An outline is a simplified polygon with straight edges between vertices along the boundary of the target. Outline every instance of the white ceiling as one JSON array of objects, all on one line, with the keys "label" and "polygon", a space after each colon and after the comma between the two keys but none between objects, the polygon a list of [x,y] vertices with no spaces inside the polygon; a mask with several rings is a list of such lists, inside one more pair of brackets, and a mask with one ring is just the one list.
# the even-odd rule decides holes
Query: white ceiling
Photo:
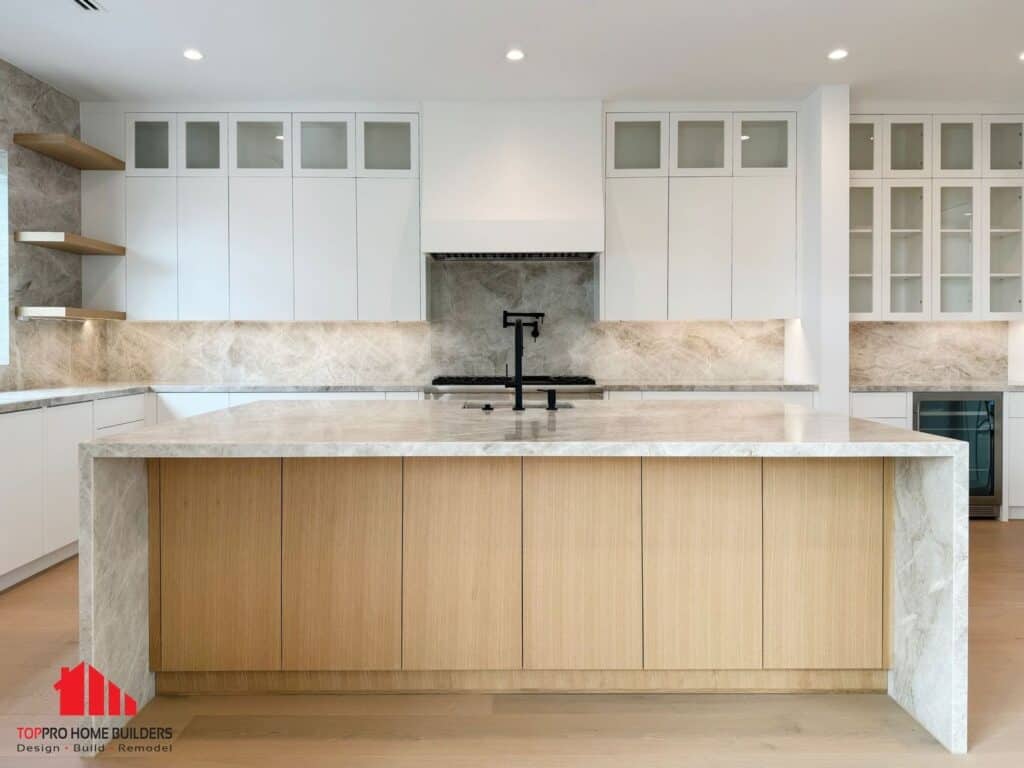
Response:
[{"label": "white ceiling", "polygon": [[[816,83],[848,82],[860,100],[1024,102],[1024,0],[100,0],[105,12],[84,12],[71,0],[0,0],[0,56],[79,99],[136,101],[399,100],[466,98],[567,98],[715,100],[790,100],[805,96]],[[826,52],[839,45],[850,49],[850,58],[839,64],[826,61]],[[502,54],[513,44],[527,51],[523,63],[509,64]],[[190,45],[205,52],[206,60],[192,64],[180,55]]]}]

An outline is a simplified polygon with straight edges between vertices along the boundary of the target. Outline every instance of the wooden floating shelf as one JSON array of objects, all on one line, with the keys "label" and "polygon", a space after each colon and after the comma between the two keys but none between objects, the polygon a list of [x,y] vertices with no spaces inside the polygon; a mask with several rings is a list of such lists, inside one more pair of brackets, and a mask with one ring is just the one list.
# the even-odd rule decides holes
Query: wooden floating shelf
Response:
[{"label": "wooden floating shelf", "polygon": [[117,311],[57,306],[38,306],[36,307],[17,307],[16,316],[20,319],[60,319],[82,321],[95,319],[126,320],[126,313]]},{"label": "wooden floating shelf", "polygon": [[14,143],[82,170],[102,170],[125,171],[125,162],[70,135],[57,133],[14,133]]},{"label": "wooden floating shelf", "polygon": [[90,255],[100,254],[107,255],[125,255],[126,247],[87,237],[75,233],[58,232],[20,231],[15,233],[15,242],[29,244],[54,249],[77,254]]}]

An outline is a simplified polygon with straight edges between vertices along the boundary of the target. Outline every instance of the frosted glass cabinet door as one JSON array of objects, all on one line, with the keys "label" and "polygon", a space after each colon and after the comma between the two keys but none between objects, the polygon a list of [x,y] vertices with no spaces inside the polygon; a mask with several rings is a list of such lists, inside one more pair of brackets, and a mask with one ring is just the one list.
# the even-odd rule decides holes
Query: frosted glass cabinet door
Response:
[{"label": "frosted glass cabinet door", "polygon": [[883,320],[924,320],[930,317],[931,293],[929,289],[931,272],[931,183],[924,181],[886,181],[883,185],[884,236],[883,241],[883,273],[885,280],[883,291]]},{"label": "frosted glass cabinet door", "polygon": [[291,113],[260,113],[240,114],[234,113],[229,116],[229,136],[230,176],[291,176]]},{"label": "frosted glass cabinet door", "polygon": [[297,177],[349,177],[355,175],[356,136],[355,115],[350,113],[309,113],[293,115],[293,175]]},{"label": "frosted glass cabinet door", "polygon": [[919,178],[932,176],[932,118],[927,115],[895,115],[884,117],[883,170],[883,176],[887,178]]},{"label": "frosted glass cabinet door", "polygon": [[858,320],[877,320],[882,318],[882,198],[881,183],[877,181],[852,181],[850,190],[849,239],[850,276],[849,289],[851,318]]},{"label": "frosted glass cabinet door", "polygon": [[981,150],[982,146],[981,136],[982,132],[980,117],[968,115],[944,115],[933,117],[933,146],[934,176],[938,178],[957,177],[961,178],[980,177]]},{"label": "frosted glass cabinet door", "polygon": [[869,178],[876,179],[881,177],[882,159],[882,121],[880,117],[867,115],[852,115],[850,122],[850,158],[849,169],[851,178]]},{"label": "frosted glass cabinet door", "polygon": [[176,115],[167,113],[136,113],[126,115],[126,176],[174,176],[176,172]]},{"label": "frosted glass cabinet door", "polygon": [[362,177],[395,178],[416,178],[419,174],[419,161],[418,114],[370,114],[357,115],[357,136],[358,175]]},{"label": "frosted glass cabinet door", "polygon": [[607,113],[606,118],[606,176],[611,177],[643,177],[668,175],[669,137],[669,116],[664,113]]},{"label": "frosted glass cabinet door", "polygon": [[985,159],[984,176],[998,178],[1017,178],[1024,177],[1024,115],[998,115],[994,116],[986,116],[983,121],[983,138]]},{"label": "frosted glass cabinet door", "polygon": [[1021,240],[1024,227],[1024,205],[1022,199],[1024,188],[1021,183],[993,180],[983,182],[983,199],[987,202],[983,238],[983,247],[985,254],[985,273],[987,277],[983,283],[985,314],[988,319],[1020,319],[1024,304],[1024,284],[1024,245]]},{"label": "frosted glass cabinet door", "polygon": [[227,176],[227,115],[222,113],[179,113],[177,117],[177,176]]},{"label": "frosted glass cabinet door", "polygon": [[671,115],[669,134],[670,144],[670,159],[669,176],[732,176],[732,115],[728,113],[675,113]]},{"label": "frosted glass cabinet door", "polygon": [[980,184],[975,181],[934,181],[932,193],[933,256],[932,307],[932,319],[974,319],[980,315],[980,245],[979,228],[981,223],[978,217]]},{"label": "frosted glass cabinet door", "polygon": [[746,176],[795,175],[796,145],[796,116],[792,113],[739,113],[734,116],[733,138],[734,154],[734,176]]}]

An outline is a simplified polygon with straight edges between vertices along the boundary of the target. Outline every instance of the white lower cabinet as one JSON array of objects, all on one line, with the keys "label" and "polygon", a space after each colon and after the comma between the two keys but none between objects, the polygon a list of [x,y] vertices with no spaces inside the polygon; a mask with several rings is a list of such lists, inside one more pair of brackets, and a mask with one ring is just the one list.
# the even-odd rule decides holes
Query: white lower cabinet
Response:
[{"label": "white lower cabinet", "polygon": [[127,273],[126,286],[126,311],[129,320],[162,321],[178,319],[178,266],[177,179],[171,177],[143,176],[126,178],[126,230],[127,254],[125,260]]},{"label": "white lower cabinet", "polygon": [[810,391],[765,390],[761,391],[691,391],[669,390],[618,390],[605,392],[605,399],[612,400],[677,401],[682,400],[697,401],[704,400],[757,401],[767,400],[813,407],[814,393]]},{"label": "white lower cabinet", "polygon": [[178,311],[180,320],[195,321],[228,320],[229,316],[229,213],[228,179],[224,177],[184,177],[178,179]]},{"label": "white lower cabinet", "polygon": [[[1004,459],[1004,475],[1007,479],[1007,494],[1006,505],[1012,508],[1024,508],[1024,418],[1008,418],[1007,422],[1008,426],[1005,442]],[[1024,510],[1022,510],[1013,517],[1024,517]]]},{"label": "white lower cabinet", "polygon": [[292,320],[294,312],[292,233],[292,179],[272,177],[232,177],[230,181],[229,227],[230,277],[230,314],[232,320]]},{"label": "white lower cabinet", "polygon": [[163,423],[193,416],[230,407],[228,394],[223,392],[211,393],[157,393],[157,423]]},{"label": "white lower cabinet", "polygon": [[356,181],[352,178],[294,178],[293,184],[295,319],[306,321],[347,321],[357,319]]},{"label": "white lower cabinet", "polygon": [[43,552],[51,552],[77,540],[79,532],[79,473],[78,452],[79,444],[92,440],[94,431],[93,402],[86,402],[45,408],[43,411],[44,432],[43,483]]},{"label": "white lower cabinet", "polygon": [[606,234],[603,275],[604,283],[604,310],[602,314],[604,320],[647,321],[668,319],[668,256],[669,196],[668,178],[648,178],[611,178],[606,180]]},{"label": "white lower cabinet", "polygon": [[670,180],[669,198],[668,251],[668,320],[700,320],[730,319],[732,310],[732,195],[733,179],[725,177],[704,177],[700,178],[674,178]]},{"label": "white lower cabinet", "polygon": [[420,251],[419,180],[414,178],[358,178],[356,184],[357,209],[358,319],[369,321],[413,321],[422,319],[421,302],[422,255]]},{"label": "white lower cabinet", "polygon": [[0,415],[0,501],[0,570],[0,574],[5,574],[44,555],[43,510],[43,481],[44,425],[42,408]]},{"label": "white lower cabinet", "polygon": [[860,418],[891,426],[912,429],[913,425],[912,406],[912,393],[904,392],[879,392],[875,393],[851,393],[850,398],[850,416],[854,418]]},{"label": "white lower cabinet", "polygon": [[236,406],[255,402],[266,401],[341,400],[354,401],[385,400],[385,392],[273,392],[251,393],[232,393],[228,395],[230,406]]},{"label": "white lower cabinet", "polygon": [[732,279],[732,318],[736,320],[751,320],[793,318],[799,316],[796,289],[797,252],[796,235],[796,179],[789,176],[757,176],[733,178],[732,233],[733,260]]}]

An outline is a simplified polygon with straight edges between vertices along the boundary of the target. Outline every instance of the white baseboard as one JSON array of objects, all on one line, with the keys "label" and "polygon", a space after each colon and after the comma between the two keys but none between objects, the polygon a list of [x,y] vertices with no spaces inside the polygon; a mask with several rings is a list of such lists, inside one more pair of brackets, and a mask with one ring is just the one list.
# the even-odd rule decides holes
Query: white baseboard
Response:
[{"label": "white baseboard", "polygon": [[0,593],[21,582],[53,566],[60,562],[76,555],[78,551],[78,542],[76,541],[0,576]]},{"label": "white baseboard", "polygon": [[1024,507],[1008,507],[1008,519],[1013,520],[1024,520]]}]

